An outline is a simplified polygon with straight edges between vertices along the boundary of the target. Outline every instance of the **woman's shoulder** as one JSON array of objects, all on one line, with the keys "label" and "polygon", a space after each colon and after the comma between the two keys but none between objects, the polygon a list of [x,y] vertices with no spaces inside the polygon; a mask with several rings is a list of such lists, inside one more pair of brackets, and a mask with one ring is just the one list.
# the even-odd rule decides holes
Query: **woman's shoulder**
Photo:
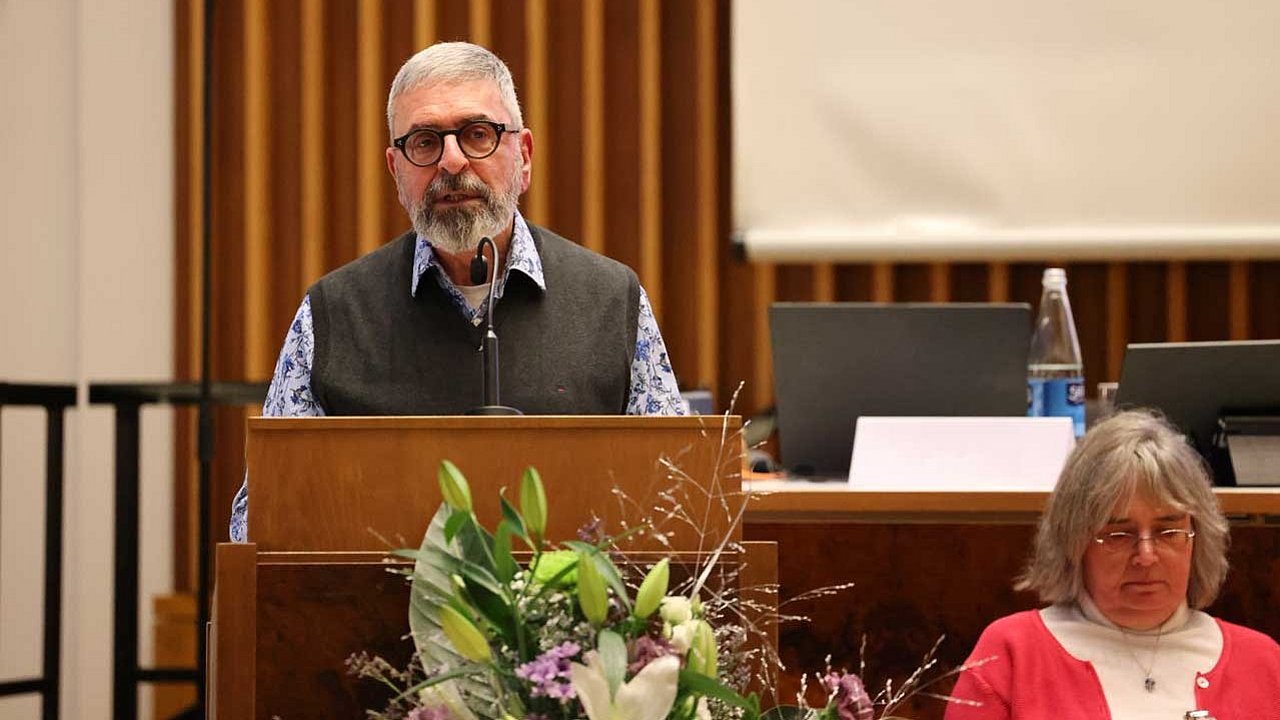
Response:
[{"label": "woman's shoulder", "polygon": [[1224,638],[1228,638],[1234,652],[1254,654],[1260,659],[1268,658],[1280,665],[1280,646],[1274,638],[1262,632],[1217,618],[1213,618],[1222,630]]},{"label": "woman's shoulder", "polygon": [[980,637],[980,643],[1015,643],[1021,640],[1035,637],[1042,633],[1047,631],[1039,610],[1028,610],[1015,613],[999,618],[988,625]]}]

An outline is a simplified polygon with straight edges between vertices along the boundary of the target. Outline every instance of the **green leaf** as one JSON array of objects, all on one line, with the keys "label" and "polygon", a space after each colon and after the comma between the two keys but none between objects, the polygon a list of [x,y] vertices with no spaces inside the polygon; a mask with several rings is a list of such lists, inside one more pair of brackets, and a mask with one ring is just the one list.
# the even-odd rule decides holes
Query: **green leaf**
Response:
[{"label": "green leaf", "polygon": [[675,703],[670,715],[670,720],[696,720],[698,700],[698,695],[686,694]]},{"label": "green leaf", "polygon": [[462,523],[454,540],[458,543],[461,551],[461,556],[468,561],[484,567],[491,573],[496,571],[493,552],[493,538],[488,532],[476,522],[474,516],[468,516],[467,520]]},{"label": "green leaf", "polygon": [[587,553],[601,553],[601,548],[596,545],[578,540],[567,540],[562,543],[562,546],[575,552],[580,554]]},{"label": "green leaf", "polygon": [[564,546],[573,549],[581,555],[589,556],[594,562],[595,566],[603,580],[613,589],[616,596],[627,611],[631,612],[631,603],[628,597],[627,589],[617,569],[605,554],[592,544],[579,541],[565,541]]},{"label": "green leaf", "polygon": [[744,697],[718,680],[696,672],[682,669],[679,674],[679,688],[758,714],[758,699],[754,695],[750,698]]},{"label": "green leaf", "polygon": [[472,592],[477,589],[490,594],[501,596],[504,592],[504,587],[488,569],[466,561],[460,561],[456,566],[456,574],[460,575],[466,584],[468,591]]},{"label": "green leaf", "polygon": [[615,697],[620,686],[625,678],[627,667],[627,655],[625,643],[622,637],[615,632],[603,628],[599,633],[597,643],[597,651],[600,657],[605,676],[609,687],[610,697]]},{"label": "green leaf", "polygon": [[486,588],[466,582],[467,591],[475,608],[501,637],[511,646],[515,646],[518,641],[514,610],[502,595],[491,592]]},{"label": "green leaf", "polygon": [[446,542],[452,542],[456,536],[460,528],[471,519],[472,515],[468,512],[454,510],[444,525],[444,538]]},{"label": "green leaf", "polygon": [[487,671],[484,665],[472,664],[438,675],[433,676],[403,691],[394,699],[398,700],[417,695],[422,690],[443,683],[462,678],[483,674]]},{"label": "green leaf", "polygon": [[478,612],[492,625],[494,630],[514,646],[517,640],[514,611],[510,606],[506,585],[499,578],[499,572],[494,554],[493,539],[474,522],[474,517],[469,516],[458,532],[454,545],[462,550],[463,558],[452,558],[448,568],[451,573],[462,577],[470,601]]},{"label": "green leaf", "polygon": [[[450,576],[456,573],[462,563],[444,537],[444,526],[452,511],[443,503],[433,517],[418,551],[411,583],[409,618],[412,642],[424,665],[448,671],[421,686],[447,682],[468,699],[468,705],[479,718],[492,718],[491,708],[497,703],[494,688],[482,677],[475,676],[481,671],[480,666],[473,665],[457,654],[445,640],[439,620],[440,608],[452,602],[455,592]],[[455,673],[451,668],[460,668]]]},{"label": "green leaf", "polygon": [[780,705],[772,708],[760,715],[760,720],[807,720],[815,714],[812,710],[806,710],[798,706],[792,705]]},{"label": "green leaf", "polygon": [[512,539],[513,529],[510,523],[505,519],[499,523],[495,537],[494,546],[495,573],[498,580],[505,585],[509,584],[519,569],[517,564],[512,554]]},{"label": "green leaf", "polygon": [[528,542],[529,538],[524,519],[520,513],[506,498],[504,494],[500,494],[500,503],[504,521],[510,524],[512,531],[514,535],[523,539]]}]

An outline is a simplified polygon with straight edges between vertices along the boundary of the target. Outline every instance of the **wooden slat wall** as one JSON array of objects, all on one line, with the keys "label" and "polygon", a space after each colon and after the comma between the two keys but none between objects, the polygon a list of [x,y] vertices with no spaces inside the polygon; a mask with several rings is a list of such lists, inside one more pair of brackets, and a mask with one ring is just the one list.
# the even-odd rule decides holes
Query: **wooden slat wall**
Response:
[{"label": "wooden slat wall", "polygon": [[[1038,301],[1042,263],[750,265],[730,245],[729,0],[416,0],[407,3],[366,0],[226,0],[217,4],[214,82],[214,378],[266,380],[298,301],[315,278],[373,248],[408,227],[383,164],[385,94],[398,64],[415,50],[435,40],[471,39],[485,42],[510,64],[535,141],[533,187],[521,204],[526,216],[634,266],[649,292],[683,386],[712,388],[722,408],[741,381],[738,411],[751,414],[773,403],[766,308],[776,300]],[[1280,262],[1068,263],[1067,270],[1090,383],[1116,379],[1126,342],[1280,337]],[[194,378],[198,371],[201,3],[178,0],[178,88],[177,298],[178,376]],[[220,414],[215,529],[225,528],[230,500],[241,480],[243,411]],[[179,502],[191,502],[191,423],[180,421]],[[194,552],[187,543],[176,554],[178,587],[190,587]],[[176,514],[180,542],[191,535],[189,504]]]}]

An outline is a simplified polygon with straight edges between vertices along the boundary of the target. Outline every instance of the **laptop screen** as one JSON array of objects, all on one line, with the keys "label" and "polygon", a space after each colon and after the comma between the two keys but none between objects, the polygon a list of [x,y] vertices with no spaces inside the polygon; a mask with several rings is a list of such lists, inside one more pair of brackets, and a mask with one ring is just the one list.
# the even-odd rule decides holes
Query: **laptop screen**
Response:
[{"label": "laptop screen", "polygon": [[856,419],[862,416],[1024,416],[1027,409],[1026,373],[1031,322],[1030,307],[1025,304],[985,304],[777,303],[769,308],[781,463],[796,476],[846,477],[850,466]]},{"label": "laptop screen", "polygon": [[1143,406],[1158,409],[1191,439],[1202,455],[1208,457],[1220,415],[1276,414],[1280,411],[1280,340],[1245,341],[1161,343],[1134,343],[1127,346],[1116,396],[1117,407]]}]

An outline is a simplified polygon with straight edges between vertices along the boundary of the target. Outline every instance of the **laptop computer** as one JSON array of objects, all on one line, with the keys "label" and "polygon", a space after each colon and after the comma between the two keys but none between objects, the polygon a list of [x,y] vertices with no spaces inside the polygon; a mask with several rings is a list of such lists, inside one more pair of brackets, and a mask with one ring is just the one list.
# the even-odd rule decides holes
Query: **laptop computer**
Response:
[{"label": "laptop computer", "polygon": [[1117,407],[1148,407],[1157,409],[1192,440],[1197,449],[1211,462],[1215,461],[1212,443],[1221,415],[1280,415],[1280,340],[1160,343],[1136,343],[1127,345],[1115,401]]},{"label": "laptop computer", "polygon": [[776,303],[769,309],[781,462],[793,475],[844,479],[848,475],[857,418],[861,416],[1019,416],[1027,414],[1027,362],[1031,316],[1028,304],[922,303]]}]

